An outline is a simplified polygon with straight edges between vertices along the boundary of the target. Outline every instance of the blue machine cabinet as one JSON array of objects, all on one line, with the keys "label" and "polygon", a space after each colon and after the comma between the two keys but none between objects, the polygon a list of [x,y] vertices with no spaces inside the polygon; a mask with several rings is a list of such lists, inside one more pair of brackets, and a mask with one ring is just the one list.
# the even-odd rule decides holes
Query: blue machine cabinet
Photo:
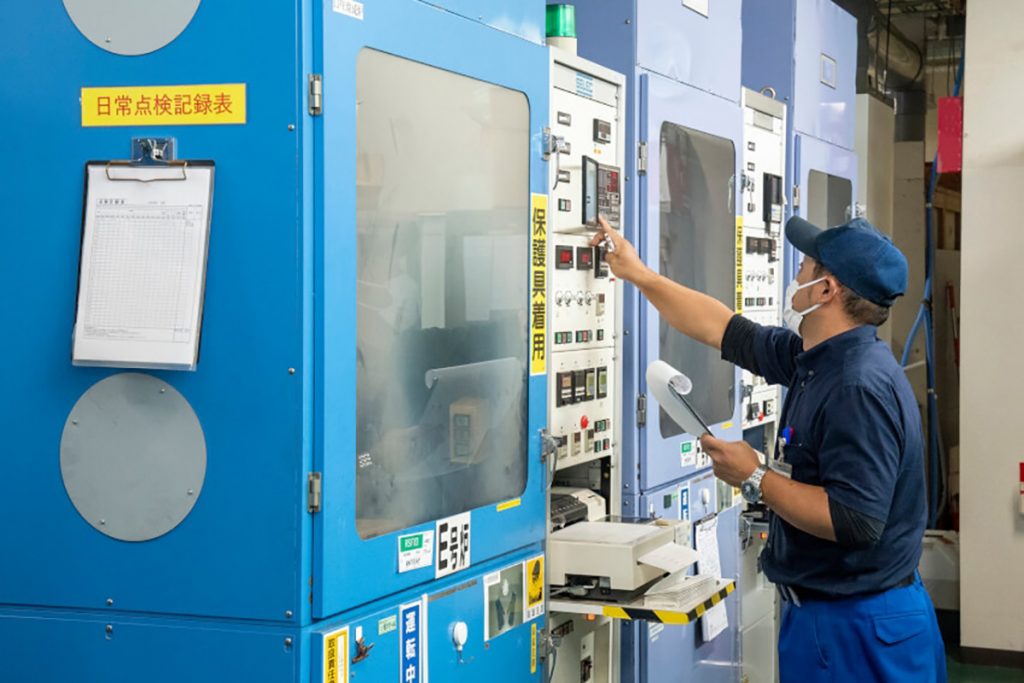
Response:
[{"label": "blue machine cabinet", "polygon": [[[798,215],[821,225],[833,225],[844,222],[856,196],[856,156],[854,151],[857,44],[856,19],[830,0],[785,0],[778,2],[745,2],[743,8],[743,85],[754,90],[773,89],[776,98],[788,104],[787,170],[792,181],[786,185],[787,216]],[[800,255],[788,243],[785,258],[786,281],[793,279],[800,262]]]},{"label": "blue machine cabinet", "polygon": [[[546,423],[546,378],[531,370],[527,328],[531,193],[545,193],[548,173],[540,148],[548,110],[548,55],[540,41],[543,3],[489,2],[488,18],[512,8],[516,30],[417,0],[361,3],[297,0],[243,13],[227,3],[200,2],[178,37],[140,56],[115,55],[83,36],[60,3],[32,3],[12,11],[0,31],[4,82],[0,89],[9,160],[25,160],[25,169],[6,178],[8,238],[0,260],[0,282],[19,332],[0,338],[0,350],[10,362],[3,391],[1,506],[5,562],[0,562],[0,680],[155,681],[324,681],[324,637],[349,626],[348,651],[337,653],[363,680],[399,680],[399,630],[388,631],[389,617],[420,599],[429,626],[419,671],[440,681],[537,680],[536,635],[545,617],[485,628],[488,577],[540,555],[545,528],[546,482],[538,432]],[[82,221],[83,165],[89,159],[125,159],[134,137],[174,137],[180,159],[213,159],[216,168],[200,359],[195,372],[75,367],[70,363]],[[75,402],[98,381],[126,372],[147,372],[180,392],[201,423],[206,450],[205,479],[193,509],[176,528],[151,540],[130,543],[99,532],[79,515],[64,488],[59,459],[62,433]],[[247,116],[242,125],[82,125],[81,88],[245,83]],[[420,410],[435,420],[487,419],[489,406],[501,415],[473,433],[477,449],[456,453],[447,427],[422,440],[386,441],[401,416]],[[466,512],[472,534],[467,566],[448,576],[435,565],[446,542],[436,521]],[[510,287],[484,300],[466,294],[491,268],[474,265],[476,253],[507,256]],[[428,565],[399,573],[400,536],[437,531]],[[451,337],[490,340],[491,357],[468,358]],[[409,77],[442,81],[450,89],[432,97],[409,86]],[[434,256],[423,244],[446,247],[451,272],[421,267]],[[457,387],[470,383],[479,395],[495,376],[506,393],[461,399]],[[410,187],[421,196],[460,198],[455,204],[413,205]],[[420,402],[395,400],[395,386],[419,387]],[[462,621],[468,638],[460,654],[453,645],[453,626]],[[360,659],[355,629],[376,647]],[[379,270],[381,244],[392,244],[390,267]],[[488,149],[509,149],[507,160],[483,156]],[[507,454],[496,470],[483,451]],[[400,300],[411,280],[422,295]],[[437,123],[459,125],[451,136]]]},{"label": "blue machine cabinet", "polygon": [[[691,672],[689,678],[680,676],[681,680],[729,683],[741,680],[740,651],[740,601],[730,596],[724,602],[729,628],[710,641],[704,641],[700,621],[684,626],[668,626],[642,622],[637,628],[623,630],[623,649],[625,653],[632,653],[638,665],[636,674],[639,680],[655,683],[662,680],[676,680],[668,672]],[[740,577],[740,547],[737,539],[741,507],[719,499],[718,482],[710,471],[650,492],[639,499],[638,505],[651,514],[668,519],[688,519],[694,524],[717,512],[717,534],[722,576]]]},{"label": "blue machine cabinet", "polygon": [[[712,294],[730,306],[736,305],[735,254],[740,189],[736,181],[742,157],[742,113],[740,103],[741,2],[711,2],[707,16],[676,0],[633,1],[610,5],[599,0],[577,0],[576,20],[580,55],[626,74],[631,103],[628,110],[623,227],[649,266],[689,286]],[[710,462],[701,455],[694,436],[685,434],[669,422],[647,391],[645,373],[649,363],[662,358],[694,379],[696,405],[720,438],[741,439],[739,371],[708,350],[664,325],[655,309],[628,285],[624,295],[623,514],[677,516],[653,503],[666,493],[710,477]],[[660,637],[648,638],[648,626],[626,625],[623,631],[622,681],[657,681],[661,671],[683,679],[702,680],[712,669],[719,680],[739,680],[735,598],[729,598],[730,630],[709,643],[697,642],[694,627],[666,626]],[[728,511],[718,520],[724,572],[734,579],[738,565],[725,559],[738,552],[737,515]]]}]

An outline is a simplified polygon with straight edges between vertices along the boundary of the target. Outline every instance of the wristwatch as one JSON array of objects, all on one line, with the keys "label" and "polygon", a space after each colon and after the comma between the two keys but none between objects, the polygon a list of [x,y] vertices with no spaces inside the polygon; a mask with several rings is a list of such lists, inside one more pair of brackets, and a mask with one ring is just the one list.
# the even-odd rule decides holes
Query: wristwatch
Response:
[{"label": "wristwatch", "polygon": [[764,476],[768,471],[768,467],[762,464],[758,466],[748,479],[741,483],[741,492],[744,499],[751,504],[759,502],[762,498],[761,483]]}]

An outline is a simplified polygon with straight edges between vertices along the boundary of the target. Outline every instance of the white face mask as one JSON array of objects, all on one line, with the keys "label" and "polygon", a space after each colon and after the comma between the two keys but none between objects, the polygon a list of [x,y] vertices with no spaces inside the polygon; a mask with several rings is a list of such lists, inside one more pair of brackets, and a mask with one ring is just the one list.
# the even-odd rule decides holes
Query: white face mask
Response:
[{"label": "white face mask", "polygon": [[803,289],[814,285],[826,279],[825,277],[821,277],[805,284],[801,285],[794,279],[787,288],[785,296],[785,307],[783,313],[783,318],[785,326],[799,336],[801,323],[805,317],[814,311],[820,308],[821,304],[816,304],[803,311],[796,311],[793,307],[793,301],[797,292]]}]

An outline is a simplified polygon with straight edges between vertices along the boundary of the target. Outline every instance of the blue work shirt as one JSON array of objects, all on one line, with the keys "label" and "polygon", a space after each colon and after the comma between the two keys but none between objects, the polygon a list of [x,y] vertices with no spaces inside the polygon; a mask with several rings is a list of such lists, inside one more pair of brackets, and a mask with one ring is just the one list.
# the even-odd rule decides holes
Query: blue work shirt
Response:
[{"label": "blue work shirt", "polygon": [[912,389],[889,347],[877,338],[875,326],[859,326],[804,351],[801,337],[784,328],[762,326],[736,316],[730,324],[722,344],[722,356],[773,383],[789,387],[780,420],[779,430],[791,429],[790,443],[782,448],[785,462],[792,466],[792,480],[825,488],[830,500],[884,525],[880,538],[872,545],[852,547],[804,533],[776,515],[771,516],[769,539],[761,561],[765,573],[772,582],[838,595],[853,595],[887,590],[913,574],[919,562],[926,520],[926,506],[921,419]]}]

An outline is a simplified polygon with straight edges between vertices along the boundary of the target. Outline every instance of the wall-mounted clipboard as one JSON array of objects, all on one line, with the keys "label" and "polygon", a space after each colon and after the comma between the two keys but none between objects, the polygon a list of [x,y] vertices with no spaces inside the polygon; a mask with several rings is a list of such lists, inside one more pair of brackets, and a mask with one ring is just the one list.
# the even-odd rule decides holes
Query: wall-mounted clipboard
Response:
[{"label": "wall-mounted clipboard", "polygon": [[77,307],[74,328],[72,361],[74,365],[194,370],[198,362],[213,195],[214,162],[177,160],[158,163],[91,161],[85,167],[85,190]]}]

